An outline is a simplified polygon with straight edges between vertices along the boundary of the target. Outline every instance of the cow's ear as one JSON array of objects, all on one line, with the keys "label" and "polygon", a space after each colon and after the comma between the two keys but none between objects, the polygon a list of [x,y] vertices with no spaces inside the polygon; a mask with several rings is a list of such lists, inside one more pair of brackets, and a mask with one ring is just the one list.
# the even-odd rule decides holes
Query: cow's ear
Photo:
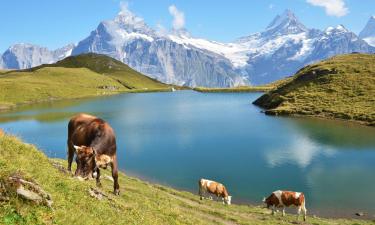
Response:
[{"label": "cow's ear", "polygon": [[79,151],[81,147],[74,145],[73,146],[74,148],[77,153],[79,152],[77,151]]}]

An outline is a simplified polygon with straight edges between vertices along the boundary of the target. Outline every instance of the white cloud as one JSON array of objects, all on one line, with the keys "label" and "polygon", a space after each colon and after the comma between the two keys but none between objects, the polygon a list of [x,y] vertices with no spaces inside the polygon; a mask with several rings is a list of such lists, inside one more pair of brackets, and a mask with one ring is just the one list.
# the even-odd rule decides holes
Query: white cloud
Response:
[{"label": "white cloud", "polygon": [[307,2],[315,6],[317,6],[325,8],[325,10],[326,14],[332,16],[341,17],[347,15],[349,11],[345,4],[344,0],[307,0]]},{"label": "white cloud", "polygon": [[185,22],[185,17],[183,12],[178,10],[176,6],[174,5],[170,5],[168,9],[169,9],[169,13],[173,16],[173,27],[176,31],[177,30],[184,28]]},{"label": "white cloud", "polygon": [[303,136],[296,136],[291,143],[287,143],[286,146],[274,149],[269,149],[271,150],[265,152],[265,157],[267,162],[272,168],[279,166],[283,164],[288,164],[288,163],[297,165],[301,168],[305,168],[311,164],[314,159],[321,155],[330,156],[335,155],[335,150],[327,146],[320,146],[307,137]]}]

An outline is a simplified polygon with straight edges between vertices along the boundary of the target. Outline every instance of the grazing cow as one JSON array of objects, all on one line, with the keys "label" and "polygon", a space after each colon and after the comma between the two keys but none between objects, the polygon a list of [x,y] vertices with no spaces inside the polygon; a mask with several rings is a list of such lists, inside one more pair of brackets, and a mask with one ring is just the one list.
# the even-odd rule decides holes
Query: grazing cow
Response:
[{"label": "grazing cow", "polygon": [[4,132],[0,127],[0,137],[4,136],[5,133]]},{"label": "grazing cow", "polygon": [[221,198],[223,202],[224,203],[230,205],[232,196],[229,196],[228,192],[226,188],[223,184],[213,181],[205,179],[200,179],[198,184],[199,186],[199,191],[200,199],[203,200],[204,195],[208,194],[210,195],[214,195],[218,198],[216,199]]},{"label": "grazing cow", "polygon": [[281,208],[282,206],[282,215],[285,216],[285,208],[290,206],[294,206],[298,208],[298,213],[297,220],[298,220],[301,210],[303,211],[304,217],[304,222],[306,219],[306,215],[307,211],[305,205],[305,198],[304,194],[300,192],[286,191],[277,190],[272,193],[268,198],[264,198],[263,201],[267,206],[268,209],[271,205],[272,207],[272,215],[276,214],[275,213],[275,209],[276,207]]},{"label": "grazing cow", "polygon": [[77,167],[75,175],[79,177],[88,178],[91,176],[96,178],[97,185],[100,186],[100,172],[99,168],[106,168],[109,164],[112,169],[112,175],[114,182],[114,193],[119,195],[118,172],[118,165],[116,153],[116,146],[115,133],[108,123],[101,119],[91,115],[85,114],[79,114],[71,118],[68,125],[68,138],[67,142],[68,148],[68,170],[71,171],[71,165],[75,152],[77,155],[76,159]]}]

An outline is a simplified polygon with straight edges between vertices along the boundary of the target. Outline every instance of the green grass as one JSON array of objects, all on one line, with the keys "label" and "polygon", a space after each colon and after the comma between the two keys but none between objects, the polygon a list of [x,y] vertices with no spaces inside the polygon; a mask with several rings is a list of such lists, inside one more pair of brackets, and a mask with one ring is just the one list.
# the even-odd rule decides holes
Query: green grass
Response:
[{"label": "green grass", "polygon": [[94,54],[86,54],[82,55],[69,57],[54,64],[44,65],[36,67],[31,69],[15,71],[4,71],[0,73],[0,109],[10,108],[18,105],[60,99],[67,99],[116,94],[122,92],[170,91],[172,86],[164,84],[158,81],[136,72],[126,65],[107,56]]},{"label": "green grass", "polygon": [[[204,224],[287,224],[296,223],[296,215],[288,215],[282,218],[279,214],[271,217],[270,211],[258,206],[240,205],[227,206],[213,201],[200,201],[197,195],[163,186],[146,182],[120,173],[119,179],[121,196],[112,195],[112,182],[104,177],[110,171],[104,171],[101,190],[110,196],[111,200],[98,200],[89,196],[88,189],[95,186],[95,180],[79,181],[68,174],[64,174],[51,165],[51,161],[57,162],[66,167],[66,161],[59,159],[50,159],[32,145],[24,143],[16,137],[5,135],[0,137],[0,181],[4,183],[11,174],[19,174],[38,183],[44,190],[51,194],[53,202],[53,210],[46,207],[34,204],[20,198],[13,192],[9,191],[10,202],[0,202],[0,224],[115,224]],[[347,219],[328,219],[316,218],[309,216],[307,223],[299,222],[301,224],[375,224],[371,221],[367,221]]]},{"label": "green grass", "polygon": [[353,121],[368,125],[375,125],[375,55],[361,54],[348,54],[334,57],[330,59],[311,65],[307,66],[296,73],[292,80],[265,94],[253,103],[266,109],[266,114],[275,115],[296,115],[320,117]]}]

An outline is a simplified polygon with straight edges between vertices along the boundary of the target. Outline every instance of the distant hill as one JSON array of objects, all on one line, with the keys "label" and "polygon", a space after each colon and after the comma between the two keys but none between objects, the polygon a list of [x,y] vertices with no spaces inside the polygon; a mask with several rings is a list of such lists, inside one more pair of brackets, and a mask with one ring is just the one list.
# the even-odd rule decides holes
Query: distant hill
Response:
[{"label": "distant hill", "polygon": [[71,56],[54,64],[47,64],[24,70],[0,71],[0,85],[1,89],[0,96],[0,109],[12,107],[18,104],[53,100],[58,99],[75,98],[113,94],[123,92],[163,91],[169,91],[172,87],[162,83],[139,73],[122,63],[107,56],[92,53],[75,56]]},{"label": "distant hill", "polygon": [[305,67],[297,72],[292,80],[265,94],[255,101],[254,104],[266,109],[266,114],[273,115],[304,115],[328,118],[332,118],[356,121],[368,125],[375,125],[375,55],[353,53],[352,54],[337,56],[327,60],[311,65]]}]

